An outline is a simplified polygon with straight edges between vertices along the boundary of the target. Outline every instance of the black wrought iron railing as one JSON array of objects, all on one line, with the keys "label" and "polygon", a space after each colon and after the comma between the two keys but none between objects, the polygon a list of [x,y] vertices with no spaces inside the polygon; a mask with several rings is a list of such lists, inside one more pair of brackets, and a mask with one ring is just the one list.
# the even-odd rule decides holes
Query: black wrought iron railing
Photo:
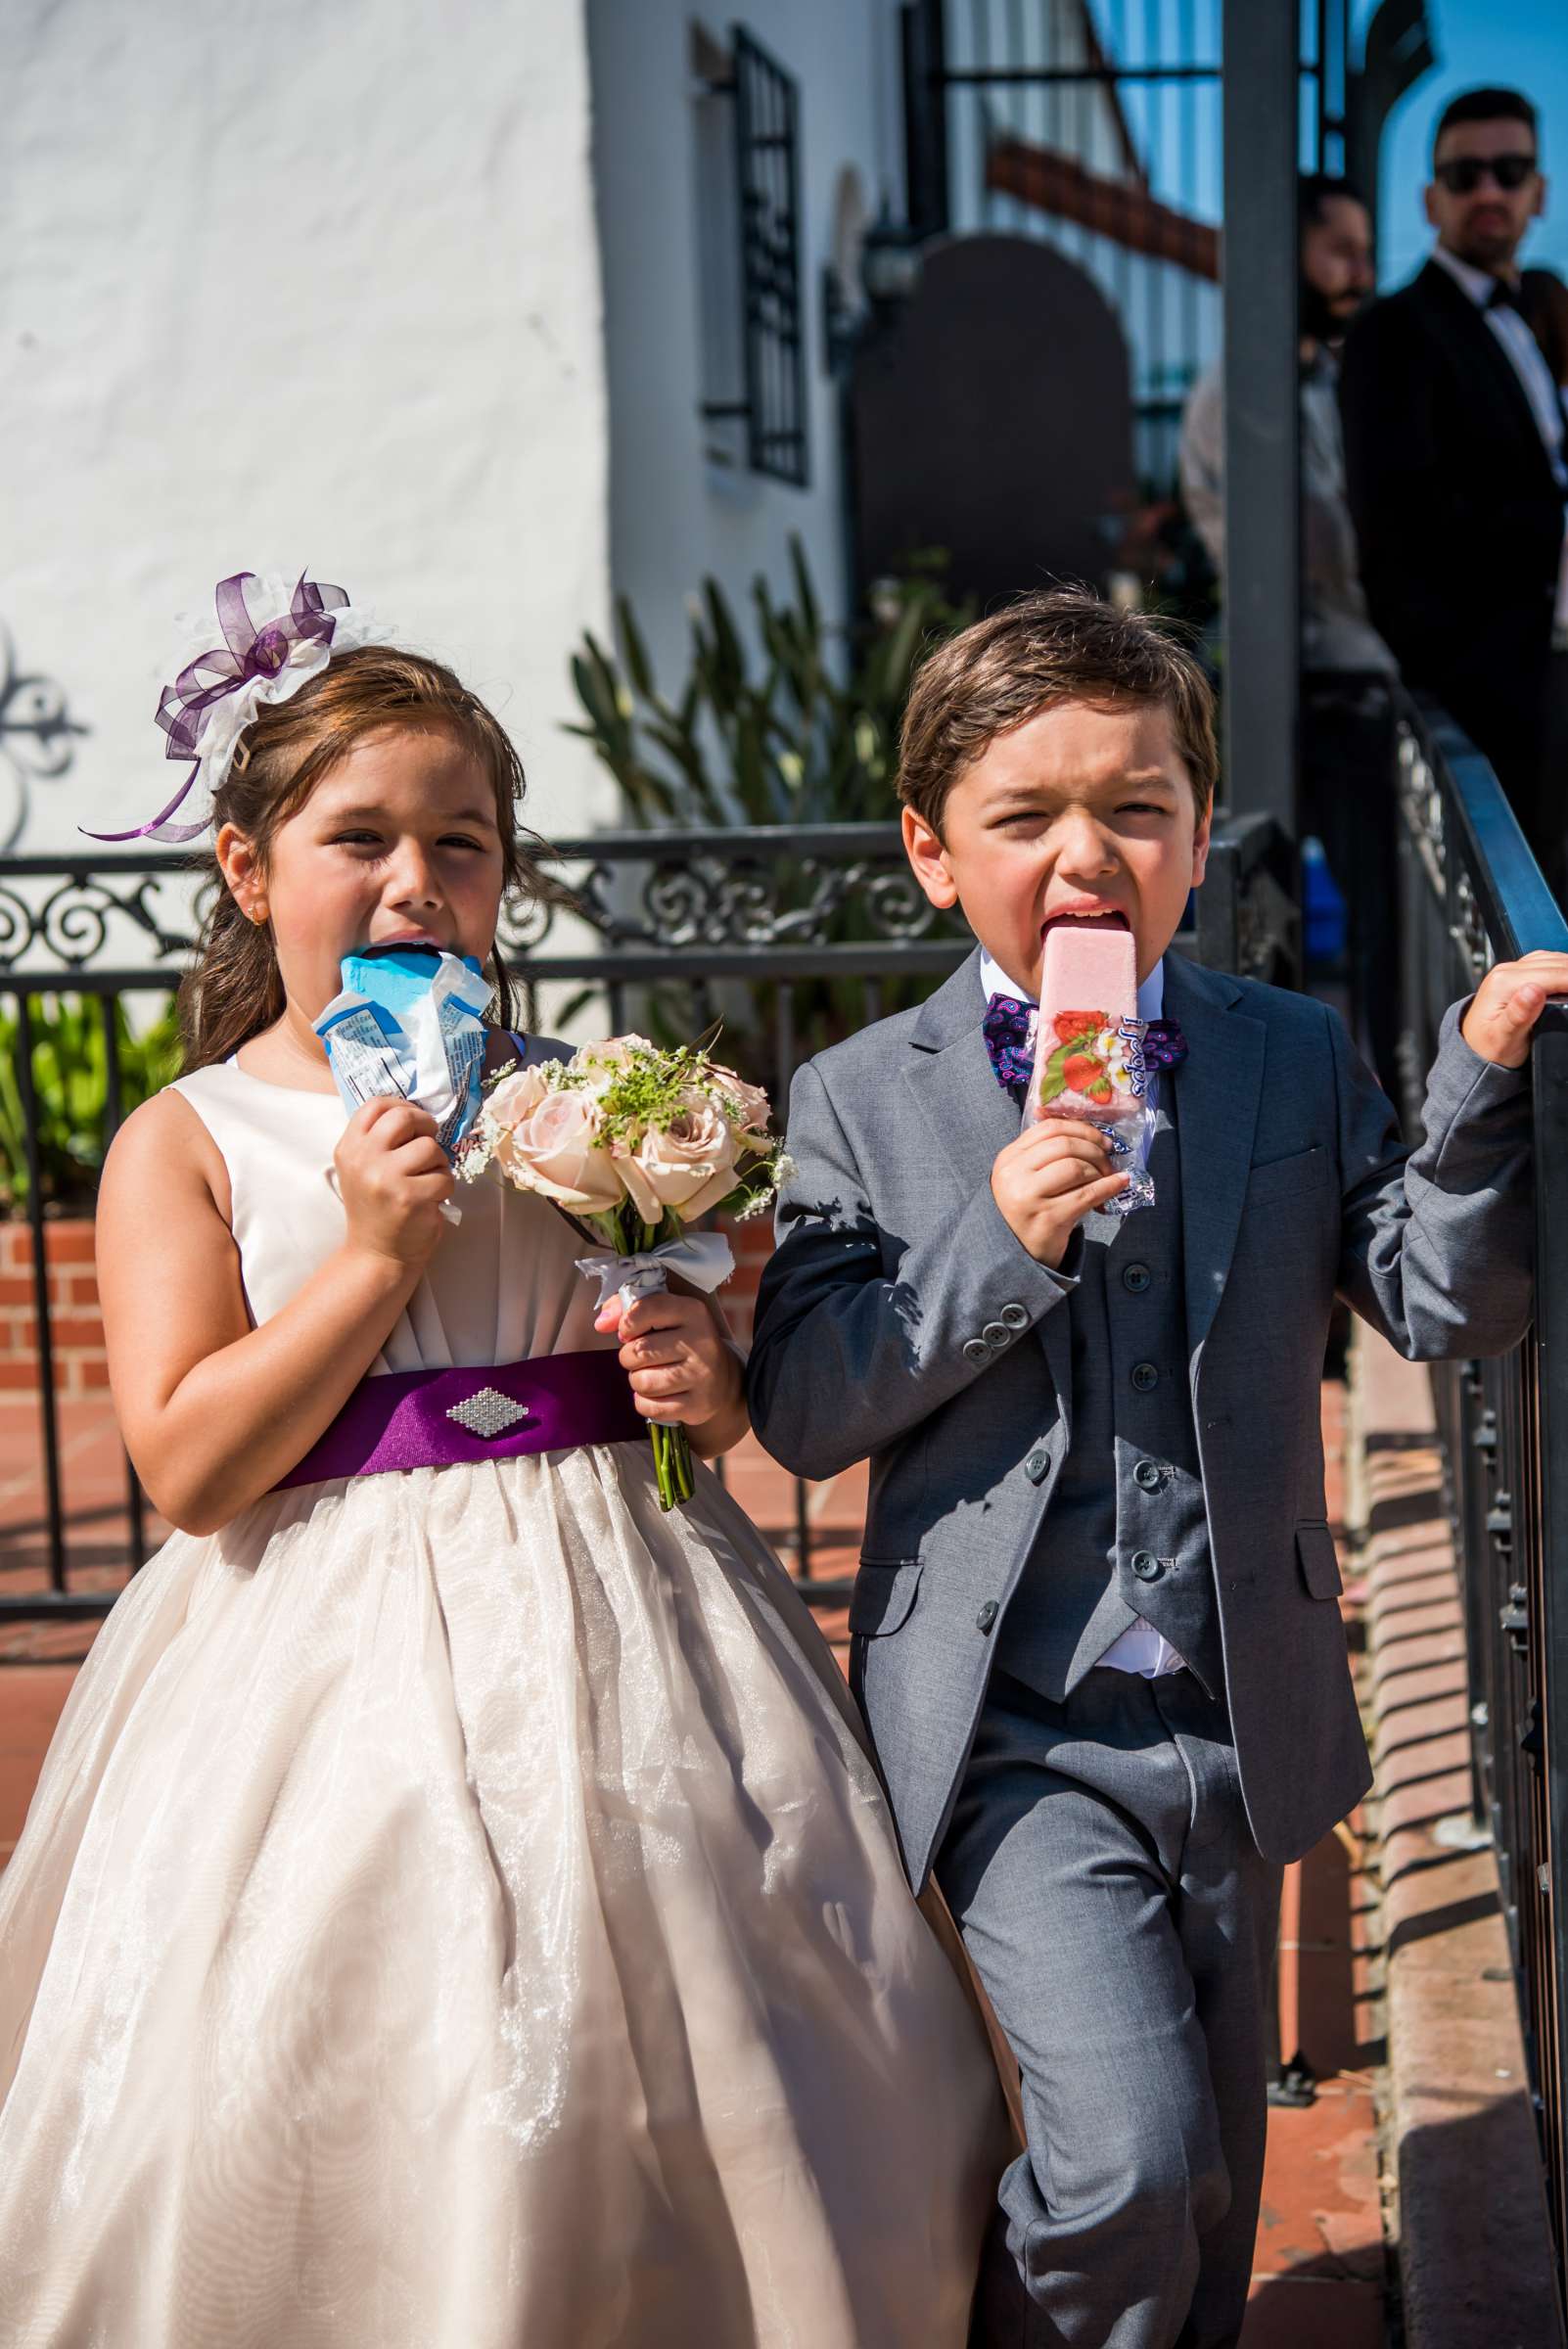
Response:
[{"label": "black wrought iron railing", "polygon": [[[499,939],[518,992],[520,1024],[536,1033],[618,1032],[634,1025],[685,1038],[723,1017],[726,1054],[770,1089],[781,1112],[797,1066],[833,1037],[923,996],[962,960],[972,942],[962,926],[935,912],[913,883],[895,823],[614,834],[558,844],[547,867],[569,901],[509,906]],[[14,859],[0,863],[0,1018],[14,1021],[15,1110],[8,1123],[0,1093],[0,1177],[9,1183],[12,1224],[28,1230],[36,1390],[0,1399],[0,1412],[14,1424],[30,1412],[37,1443],[33,1499],[0,1529],[0,1617],[100,1615],[147,1551],[149,1511],[127,1459],[119,1500],[105,1496],[101,1459],[92,1496],[78,1492],[82,1407],[60,1395],[47,1236],[62,1207],[90,1213],[95,1169],[133,1098],[126,1082],[121,1006],[130,1003],[132,1032],[179,981],[200,912],[192,869],[175,855]],[[1296,914],[1283,840],[1267,817],[1221,827],[1193,927],[1177,944],[1214,965],[1288,983],[1296,966]],[[835,1604],[847,1596],[847,1580],[817,1571],[829,1547],[853,1550],[853,1530],[815,1531],[809,1490],[797,1479],[786,1524],[769,1527],[814,1598]],[[49,1020],[62,997],[77,1005],[102,1044],[81,1052],[74,1106],[63,1119]]]},{"label": "black wrought iron railing", "polygon": [[[1568,2239],[1568,1008],[1546,1007],[1532,1051],[1532,1083],[1537,1203],[1537,1315],[1526,1341],[1505,1359],[1435,1365],[1432,1377],[1465,1606],[1476,1814],[1496,1845],[1559,2255]],[[1445,1008],[1473,990],[1492,963],[1541,948],[1568,951],[1568,925],[1542,877],[1490,765],[1443,714],[1401,698],[1398,722],[1407,1104],[1412,1123]]]}]

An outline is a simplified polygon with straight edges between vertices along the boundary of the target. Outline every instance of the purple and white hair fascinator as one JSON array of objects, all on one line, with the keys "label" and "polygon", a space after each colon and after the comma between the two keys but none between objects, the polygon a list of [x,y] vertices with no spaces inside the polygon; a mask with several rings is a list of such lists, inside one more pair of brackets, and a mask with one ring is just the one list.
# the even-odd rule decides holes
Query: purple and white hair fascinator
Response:
[{"label": "purple and white hair fascinator", "polygon": [[178,846],[199,837],[211,820],[212,797],[227,776],[241,735],[262,706],[288,700],[327,665],[332,652],[388,638],[365,612],[352,606],[343,588],[300,577],[291,590],[285,575],[242,572],[219,582],[214,595],[222,645],[210,647],[211,621],[204,619],[192,624],[192,646],[204,645],[161,695],[155,720],[166,735],[165,757],[192,760],[191,772],[172,799],[151,820],[122,832],[90,832],[85,836],[107,842],[149,839]]}]

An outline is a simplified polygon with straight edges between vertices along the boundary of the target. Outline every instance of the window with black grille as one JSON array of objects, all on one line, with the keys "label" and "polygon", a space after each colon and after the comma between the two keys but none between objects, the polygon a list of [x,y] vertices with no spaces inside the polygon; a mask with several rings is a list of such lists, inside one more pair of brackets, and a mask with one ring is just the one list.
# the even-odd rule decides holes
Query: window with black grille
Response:
[{"label": "window with black grille", "polygon": [[[742,462],[750,471],[802,487],[808,479],[799,191],[799,84],[749,33],[736,25],[727,58],[706,41],[697,115],[699,270],[704,343],[702,414],[708,429],[708,455],[717,464]],[[718,137],[720,108],[729,115],[727,141]]]}]

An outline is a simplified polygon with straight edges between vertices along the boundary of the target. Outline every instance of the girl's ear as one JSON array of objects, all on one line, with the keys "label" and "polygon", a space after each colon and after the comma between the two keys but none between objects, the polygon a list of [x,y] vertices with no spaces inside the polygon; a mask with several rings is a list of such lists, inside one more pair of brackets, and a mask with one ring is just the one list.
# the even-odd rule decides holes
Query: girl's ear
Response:
[{"label": "girl's ear", "polygon": [[229,892],[247,919],[259,924],[266,920],[265,885],[258,854],[253,843],[230,822],[221,827],[214,842],[214,854]]}]

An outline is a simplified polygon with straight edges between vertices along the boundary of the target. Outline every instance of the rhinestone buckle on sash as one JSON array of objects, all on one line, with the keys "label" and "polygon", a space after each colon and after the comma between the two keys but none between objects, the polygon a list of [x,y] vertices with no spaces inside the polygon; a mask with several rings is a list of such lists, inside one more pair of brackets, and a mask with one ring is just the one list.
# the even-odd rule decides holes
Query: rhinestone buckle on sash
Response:
[{"label": "rhinestone buckle on sash", "polygon": [[532,1415],[528,1407],[492,1388],[486,1387],[448,1408],[445,1415],[477,1437],[493,1440]]}]

